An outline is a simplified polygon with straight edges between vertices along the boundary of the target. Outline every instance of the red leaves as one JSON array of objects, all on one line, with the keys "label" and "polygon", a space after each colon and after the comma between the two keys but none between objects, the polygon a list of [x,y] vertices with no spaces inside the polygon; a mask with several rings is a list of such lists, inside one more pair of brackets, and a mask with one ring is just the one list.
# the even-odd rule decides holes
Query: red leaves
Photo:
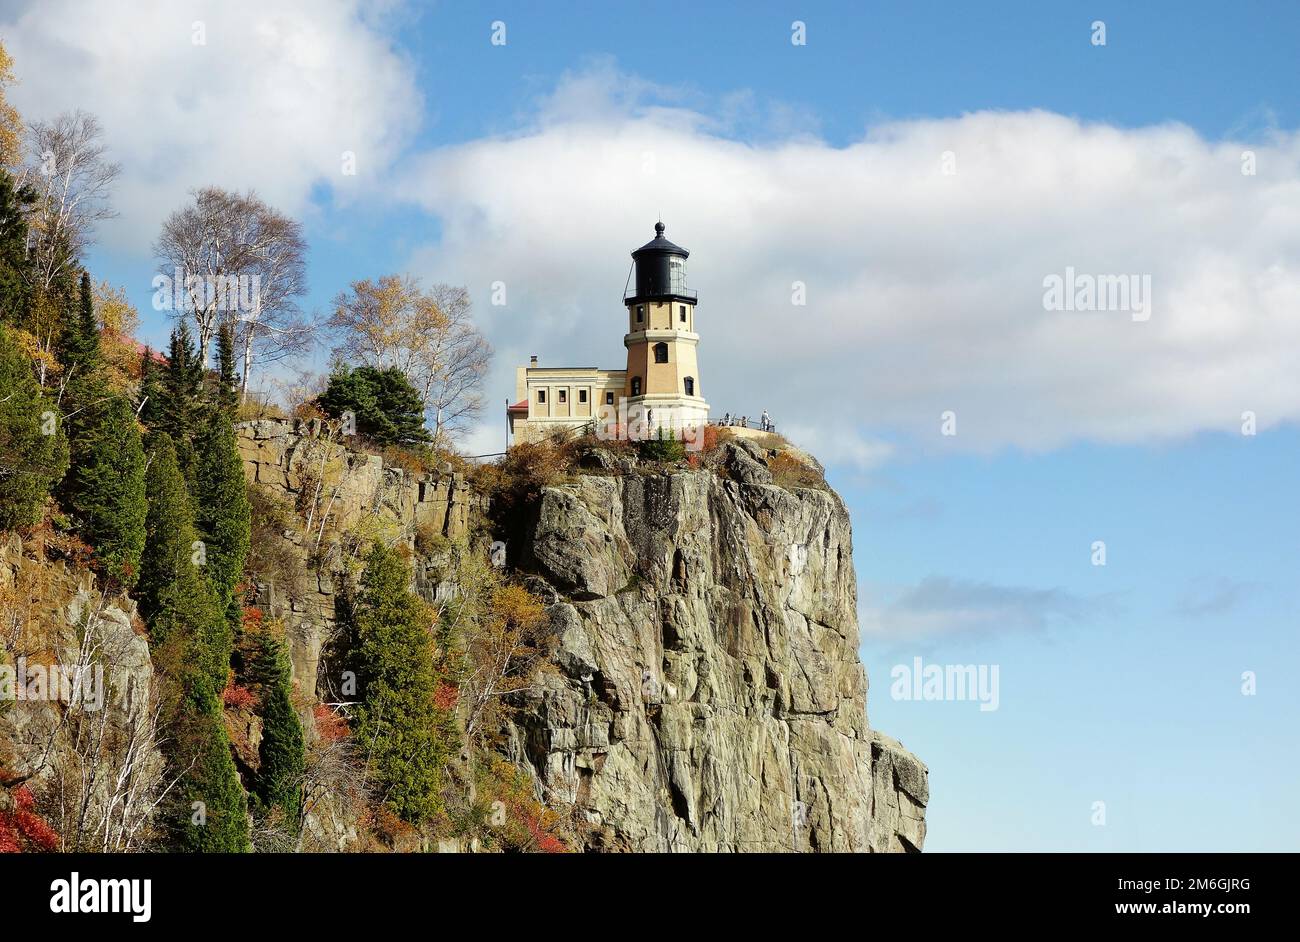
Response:
[{"label": "red leaves", "polygon": [[547,853],[567,853],[569,848],[557,837],[543,830],[536,818],[524,813],[524,821],[537,845],[538,852]]},{"label": "red leaves", "polygon": [[325,704],[316,704],[313,713],[317,732],[321,740],[328,743],[337,742],[347,737],[350,733],[346,718],[336,712]]},{"label": "red leaves", "polygon": [[439,682],[434,694],[434,705],[441,710],[453,710],[457,705],[459,698],[459,692],[456,687],[444,682]]},{"label": "red leaves", "polygon": [[12,793],[13,811],[0,811],[0,853],[18,853],[27,850],[50,852],[57,850],[60,843],[59,835],[34,810],[35,801],[25,784]]},{"label": "red leaves", "polygon": [[247,688],[236,685],[233,680],[228,683],[222,695],[225,706],[235,709],[250,709],[257,703],[257,696]]}]

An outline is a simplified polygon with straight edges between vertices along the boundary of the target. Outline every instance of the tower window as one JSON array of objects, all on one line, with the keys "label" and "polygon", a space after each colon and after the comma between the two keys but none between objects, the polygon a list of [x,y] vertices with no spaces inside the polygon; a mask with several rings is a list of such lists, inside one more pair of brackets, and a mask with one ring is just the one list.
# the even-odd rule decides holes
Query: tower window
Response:
[{"label": "tower window", "polygon": [[643,322],[644,316],[644,305],[636,305],[636,321],[639,323]]},{"label": "tower window", "polygon": [[679,305],[679,316],[680,322],[685,323],[687,319],[686,306],[684,305]]},{"label": "tower window", "polygon": [[538,390],[537,395],[537,400],[540,405],[546,403],[546,394],[545,390]]},{"label": "tower window", "polygon": [[614,392],[605,392],[605,405],[614,405]]},{"label": "tower window", "polygon": [[686,287],[686,268],[684,259],[677,257],[672,257],[669,262],[670,268],[670,292],[677,293],[684,291]]},{"label": "tower window", "polygon": [[693,377],[684,377],[684,390],[686,395],[690,396],[694,395],[695,382]]},{"label": "tower window", "polygon": [[668,363],[668,348],[666,343],[661,342],[654,345],[654,361],[657,363]]},{"label": "tower window", "polygon": [[579,391],[579,403],[583,404],[587,403],[588,399],[588,395],[587,390],[583,389]]},{"label": "tower window", "polygon": [[641,396],[642,382],[642,378],[638,376],[631,379],[631,396]]},{"label": "tower window", "polygon": [[563,390],[559,390],[559,397],[558,401],[562,404],[567,402],[567,391],[562,389]]}]

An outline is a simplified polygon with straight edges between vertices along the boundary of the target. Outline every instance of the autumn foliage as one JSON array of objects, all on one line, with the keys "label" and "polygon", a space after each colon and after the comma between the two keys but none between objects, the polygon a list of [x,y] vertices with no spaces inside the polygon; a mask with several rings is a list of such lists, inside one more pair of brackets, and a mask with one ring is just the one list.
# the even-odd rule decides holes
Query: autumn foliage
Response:
[{"label": "autumn foliage", "polygon": [[571,850],[565,839],[563,819],[557,812],[538,801],[534,795],[532,782],[528,774],[497,755],[492,755],[480,764],[477,777],[480,802],[485,809],[485,820],[490,843],[507,852],[545,853],[567,853]]},{"label": "autumn foliage", "polygon": [[313,714],[317,734],[321,741],[328,743],[333,743],[345,739],[350,733],[347,719],[326,704],[318,704],[314,707]]},{"label": "autumn foliage", "polygon": [[248,710],[253,708],[257,702],[257,698],[254,692],[246,687],[236,685],[232,679],[223,692],[222,698],[225,706],[233,709]]},{"label": "autumn foliage", "polygon": [[0,810],[0,853],[18,853],[26,851],[53,852],[61,845],[59,836],[34,809],[34,798],[25,784],[9,793],[12,803],[11,810]]}]

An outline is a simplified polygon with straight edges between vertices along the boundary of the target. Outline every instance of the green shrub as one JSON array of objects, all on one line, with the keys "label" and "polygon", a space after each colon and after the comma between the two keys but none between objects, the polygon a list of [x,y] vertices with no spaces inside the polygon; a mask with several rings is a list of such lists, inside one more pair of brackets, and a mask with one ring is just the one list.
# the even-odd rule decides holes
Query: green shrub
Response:
[{"label": "green shrub", "polygon": [[641,457],[646,460],[669,462],[679,462],[685,458],[685,448],[683,442],[676,437],[672,432],[660,427],[655,437],[642,441],[639,446]]}]

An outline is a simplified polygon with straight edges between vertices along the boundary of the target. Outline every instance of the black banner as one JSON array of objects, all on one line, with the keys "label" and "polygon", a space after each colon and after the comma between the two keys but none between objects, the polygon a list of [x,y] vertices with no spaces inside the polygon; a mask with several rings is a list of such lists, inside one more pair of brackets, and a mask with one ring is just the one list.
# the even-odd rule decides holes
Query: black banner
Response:
[{"label": "black banner", "polygon": [[817,856],[813,855],[692,856],[640,855],[617,856],[429,854],[425,855],[169,856],[0,855],[0,894],[8,927],[48,924],[78,931],[102,924],[127,932],[215,926],[230,917],[263,927],[331,930],[409,925],[413,919],[450,925],[478,909],[493,919],[561,917],[566,909],[579,921],[596,900],[620,920],[647,907],[717,910],[724,920],[770,917],[777,902],[795,919],[801,911],[811,922],[861,920],[864,932],[895,924],[921,931],[949,926],[977,927],[1135,925],[1181,931],[1195,925],[1230,932],[1260,917],[1278,919],[1287,911],[1280,900],[1296,864],[1291,855],[1234,855],[1230,854]]}]

